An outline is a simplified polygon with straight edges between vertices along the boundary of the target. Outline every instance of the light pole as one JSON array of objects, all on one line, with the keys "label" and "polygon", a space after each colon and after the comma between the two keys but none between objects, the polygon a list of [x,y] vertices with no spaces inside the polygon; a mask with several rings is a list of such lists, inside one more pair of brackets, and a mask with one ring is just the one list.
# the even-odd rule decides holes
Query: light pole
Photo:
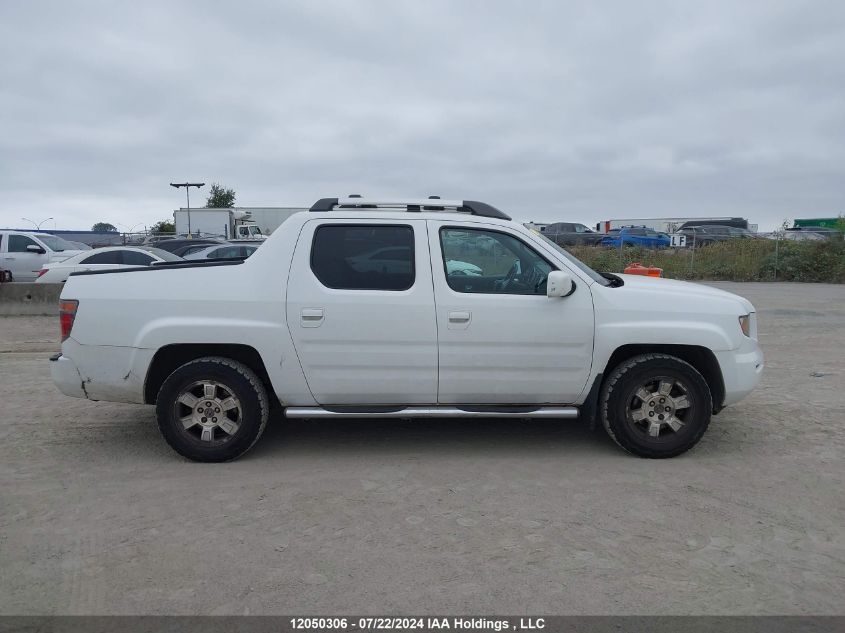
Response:
[{"label": "light pole", "polygon": [[141,222],[136,224],[131,227],[129,227],[126,225],[121,223],[117,223],[118,225],[127,229],[127,233],[132,233],[136,227],[140,226],[145,223]]},{"label": "light pole", "polygon": [[[131,236],[135,228],[142,225],[144,223],[143,222],[135,224],[131,228],[126,225],[121,223],[116,223],[120,226],[126,229],[126,233],[125,236],[127,233],[130,237]],[[124,236],[123,240],[124,246],[126,243],[126,237]]]},{"label": "light pole", "polygon": [[189,191],[190,187],[195,187],[199,188],[205,185],[205,183],[192,183],[186,182],[184,183],[170,183],[170,187],[171,186],[177,189],[183,187],[186,189],[187,205],[188,231],[188,236],[190,239],[191,233],[190,206]]},{"label": "light pole", "polygon": [[36,230],[40,230],[40,226],[44,223],[50,220],[51,220],[55,219],[51,217],[45,219],[40,222],[36,222],[30,219],[23,217],[21,219],[28,222],[32,223],[36,226]]}]

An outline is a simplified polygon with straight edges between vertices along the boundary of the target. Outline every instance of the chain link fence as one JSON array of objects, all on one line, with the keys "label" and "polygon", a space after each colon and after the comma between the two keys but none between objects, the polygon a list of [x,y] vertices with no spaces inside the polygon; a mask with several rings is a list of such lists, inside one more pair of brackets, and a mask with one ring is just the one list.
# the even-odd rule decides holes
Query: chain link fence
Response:
[{"label": "chain link fence", "polygon": [[781,231],[770,233],[759,233],[740,236],[720,235],[687,235],[685,240],[675,240],[676,246],[666,244],[666,237],[651,240],[623,237],[619,235],[595,236],[590,244],[573,239],[570,234],[543,234],[597,271],[622,273],[629,266],[636,263],[661,268],[665,278],[692,280],[763,281],[791,281],[845,283],[845,245],[842,234],[834,231],[827,235]]}]

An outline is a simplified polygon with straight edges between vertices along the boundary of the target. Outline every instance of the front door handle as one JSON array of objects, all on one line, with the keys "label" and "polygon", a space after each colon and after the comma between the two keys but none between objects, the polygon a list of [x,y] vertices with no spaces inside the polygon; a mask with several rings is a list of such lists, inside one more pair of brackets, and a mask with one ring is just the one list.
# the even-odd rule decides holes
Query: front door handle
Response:
[{"label": "front door handle", "polygon": [[301,323],[302,327],[318,327],[324,322],[324,310],[321,308],[303,308],[301,311]]}]

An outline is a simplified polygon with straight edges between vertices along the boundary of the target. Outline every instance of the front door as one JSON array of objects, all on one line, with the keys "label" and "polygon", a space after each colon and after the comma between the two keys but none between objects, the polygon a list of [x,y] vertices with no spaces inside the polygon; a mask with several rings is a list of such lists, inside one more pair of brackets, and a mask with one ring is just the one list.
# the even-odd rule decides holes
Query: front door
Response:
[{"label": "front door", "polygon": [[549,272],[558,268],[519,234],[497,225],[455,226],[443,221],[429,221],[429,234],[439,338],[439,366],[438,401],[442,404],[571,404],[584,389],[591,368],[594,327],[593,303],[589,286],[576,279],[575,291],[566,298],[547,298],[546,279]]},{"label": "front door", "polygon": [[320,405],[407,405],[436,403],[437,381],[437,337],[426,224],[423,220],[343,220],[320,219],[305,223],[295,248],[287,288],[287,323],[311,393]]}]

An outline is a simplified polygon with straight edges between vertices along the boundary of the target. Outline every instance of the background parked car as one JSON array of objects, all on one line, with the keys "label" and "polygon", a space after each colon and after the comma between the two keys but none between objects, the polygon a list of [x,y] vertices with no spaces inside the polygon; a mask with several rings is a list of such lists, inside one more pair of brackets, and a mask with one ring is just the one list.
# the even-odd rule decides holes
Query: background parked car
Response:
[{"label": "background parked car", "polygon": [[182,257],[191,252],[197,251],[205,247],[213,245],[228,244],[224,239],[210,237],[208,238],[178,239],[173,239],[163,240],[155,244],[156,247]]},{"label": "background parked car", "polygon": [[671,240],[667,234],[658,232],[646,227],[624,227],[620,229],[613,229],[600,240],[599,244],[603,246],[618,247],[622,245],[627,245],[642,246],[650,248],[662,248],[670,246]]},{"label": "background parked car", "polygon": [[224,244],[217,244],[207,245],[194,249],[188,249],[184,256],[184,260],[222,259],[235,258],[246,258],[251,255],[258,249],[259,245],[255,243],[228,243]]},{"label": "background parked car", "polygon": [[106,247],[78,254],[63,261],[45,266],[39,273],[36,283],[64,283],[72,272],[114,269],[152,265],[153,263],[167,261],[183,261],[182,258],[163,250],[152,247]]},{"label": "background parked car", "polygon": [[64,239],[45,233],[32,233],[19,231],[3,230],[0,234],[0,263],[3,268],[11,272],[13,281],[26,282],[35,281],[41,269],[49,263],[59,262],[82,252]]},{"label": "background parked car", "polygon": [[585,244],[588,245],[595,245],[603,239],[604,235],[595,231],[580,223],[556,222],[549,225],[542,229],[541,233],[549,239],[561,246]]},{"label": "background parked car", "polygon": [[686,242],[688,247],[697,246],[703,246],[733,239],[759,239],[758,235],[747,229],[725,225],[720,225],[708,224],[706,225],[687,225],[681,228],[678,232],[686,236]]},{"label": "background parked car", "polygon": [[86,251],[90,251],[93,247],[88,244],[82,242],[76,241],[66,240],[70,244],[77,250]]},{"label": "background parked car", "polygon": [[815,240],[815,238],[809,236],[817,236],[822,239],[831,240],[843,240],[843,232],[833,228],[818,226],[799,227],[789,228],[784,231],[784,235],[785,239],[796,240]]}]

